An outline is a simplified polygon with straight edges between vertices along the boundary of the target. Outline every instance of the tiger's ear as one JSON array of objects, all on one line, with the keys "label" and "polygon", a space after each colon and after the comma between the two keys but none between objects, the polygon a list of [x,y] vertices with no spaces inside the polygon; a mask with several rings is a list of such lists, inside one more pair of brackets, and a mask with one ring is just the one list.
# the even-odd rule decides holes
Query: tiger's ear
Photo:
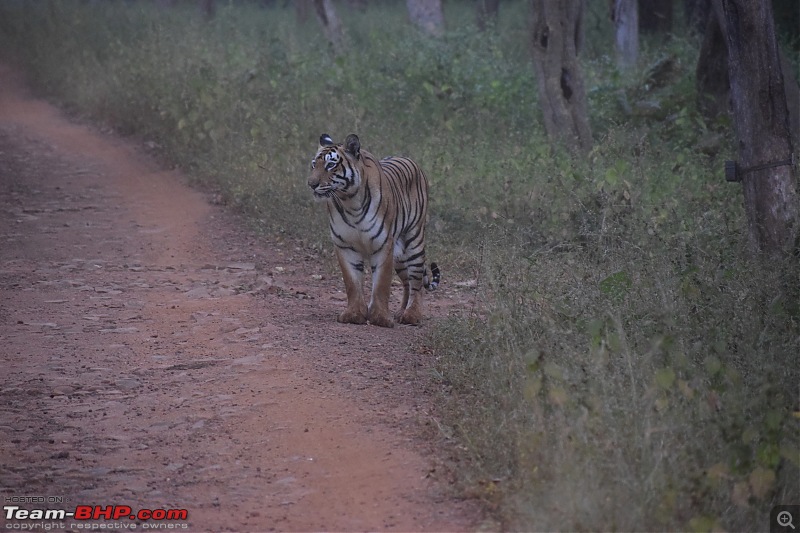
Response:
[{"label": "tiger's ear", "polygon": [[360,141],[357,135],[353,134],[349,134],[345,141],[345,148],[346,152],[355,157],[360,159]]},{"label": "tiger's ear", "polygon": [[332,139],[329,134],[325,133],[323,133],[320,137],[319,141],[320,147],[329,146],[334,144]]}]

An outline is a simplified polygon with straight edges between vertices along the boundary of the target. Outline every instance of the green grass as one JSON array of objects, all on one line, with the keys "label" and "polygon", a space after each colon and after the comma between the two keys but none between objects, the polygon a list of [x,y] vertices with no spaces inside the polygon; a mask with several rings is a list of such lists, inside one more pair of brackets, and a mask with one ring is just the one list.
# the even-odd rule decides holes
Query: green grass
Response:
[{"label": "green grass", "polygon": [[[304,186],[308,163],[323,131],[339,139],[354,131],[375,155],[406,154],[420,161],[432,181],[429,254],[443,264],[449,282],[476,278],[479,305],[434,323],[429,338],[441,391],[441,427],[461,451],[458,490],[482,499],[505,528],[525,530],[764,530],[772,504],[800,502],[800,280],[797,258],[762,259],[747,252],[740,186],[724,183],[722,161],[733,156],[730,120],[707,123],[695,110],[694,73],[698,44],[679,30],[668,43],[645,40],[641,70],[623,75],[615,69],[604,2],[590,2],[584,63],[596,147],[584,158],[574,159],[550,147],[543,132],[528,49],[528,2],[504,2],[496,30],[478,34],[471,2],[447,2],[448,33],[441,41],[426,39],[407,24],[402,2],[383,2],[361,13],[342,10],[347,46],[333,55],[313,19],[299,27],[291,9],[264,9],[248,3],[220,3],[216,18],[206,23],[193,3],[162,10],[149,2],[6,1],[0,4],[0,47],[5,59],[23,66],[36,90],[81,116],[158,143],[163,155],[247,214],[264,231],[283,232],[320,249],[330,250],[325,221]],[[648,80],[648,67],[665,58],[674,66],[662,85]]]}]

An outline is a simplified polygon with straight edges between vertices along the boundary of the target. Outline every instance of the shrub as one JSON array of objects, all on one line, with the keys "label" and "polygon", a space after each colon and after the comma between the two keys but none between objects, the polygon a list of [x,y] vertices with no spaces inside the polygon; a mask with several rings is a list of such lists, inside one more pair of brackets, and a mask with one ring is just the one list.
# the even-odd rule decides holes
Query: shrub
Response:
[{"label": "shrub", "polygon": [[[527,51],[527,1],[504,2],[495,30],[477,33],[471,11],[458,2],[447,3],[448,33],[442,40],[429,40],[406,24],[402,2],[382,2],[345,16],[346,44],[341,54],[333,55],[312,20],[300,27],[290,10],[239,2],[220,6],[214,19],[205,21],[192,3],[164,10],[149,2],[5,2],[0,5],[0,50],[24,67],[36,89],[78,114],[155,142],[164,156],[249,215],[264,230],[286,232],[312,246],[329,248],[324,222],[304,186],[306,169],[322,131],[339,139],[354,131],[375,155],[406,154],[420,161],[433,183],[429,252],[443,263],[449,282],[475,280],[478,305],[435,322],[428,337],[441,387],[442,423],[464,452],[469,468],[458,471],[463,492],[483,498],[509,529],[765,529],[771,504],[800,502],[799,473],[800,291],[796,257],[769,262],[747,255],[741,232],[745,222],[738,189],[722,181],[721,161],[731,149],[730,122],[705,123],[694,107],[694,67],[698,44],[679,32],[667,45],[644,43],[644,69],[623,75],[614,68],[604,3],[589,4],[585,73],[596,146],[585,159],[574,159],[549,147],[539,122],[536,91]],[[653,68],[668,75],[653,84]]]}]

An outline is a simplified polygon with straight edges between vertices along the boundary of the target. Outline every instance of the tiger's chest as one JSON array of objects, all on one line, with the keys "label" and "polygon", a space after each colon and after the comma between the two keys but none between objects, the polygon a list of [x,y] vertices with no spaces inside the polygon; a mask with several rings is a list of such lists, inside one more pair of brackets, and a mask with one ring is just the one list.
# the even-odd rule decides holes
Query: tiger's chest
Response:
[{"label": "tiger's chest", "polygon": [[394,230],[394,221],[388,215],[386,206],[381,197],[380,192],[369,187],[355,197],[345,201],[328,200],[329,221],[332,240],[336,246],[355,250],[363,256],[368,256],[383,248]]}]

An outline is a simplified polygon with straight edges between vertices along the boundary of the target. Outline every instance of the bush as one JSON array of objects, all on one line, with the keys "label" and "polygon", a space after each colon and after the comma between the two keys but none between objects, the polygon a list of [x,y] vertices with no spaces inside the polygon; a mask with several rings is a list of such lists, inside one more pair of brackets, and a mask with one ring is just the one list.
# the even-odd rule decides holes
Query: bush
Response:
[{"label": "bush", "polygon": [[192,3],[164,10],[149,2],[8,1],[0,4],[0,50],[24,67],[36,89],[79,114],[157,143],[163,155],[249,215],[265,231],[284,231],[312,246],[329,248],[325,222],[303,184],[320,132],[330,132],[337,140],[354,131],[375,155],[405,154],[419,160],[433,182],[429,252],[443,263],[450,281],[475,279],[480,304],[433,323],[429,337],[442,390],[442,421],[465,454],[470,468],[458,472],[463,493],[483,498],[509,529],[765,529],[772,504],[800,502],[799,474],[800,290],[795,257],[771,262],[748,256],[741,231],[745,223],[738,188],[723,182],[720,163],[732,147],[729,121],[707,124],[694,107],[694,68],[698,43],[679,33],[667,44],[644,43],[644,69],[623,76],[613,65],[604,3],[589,4],[585,73],[596,146],[586,158],[574,159],[549,147],[539,122],[537,97],[527,49],[527,1],[504,2],[496,28],[480,34],[474,26],[472,8],[447,2],[448,33],[443,40],[429,40],[406,24],[402,2],[380,2],[361,12],[345,12],[346,47],[333,55],[313,20],[299,26],[291,9],[263,8],[252,2],[227,3],[207,22]]}]

